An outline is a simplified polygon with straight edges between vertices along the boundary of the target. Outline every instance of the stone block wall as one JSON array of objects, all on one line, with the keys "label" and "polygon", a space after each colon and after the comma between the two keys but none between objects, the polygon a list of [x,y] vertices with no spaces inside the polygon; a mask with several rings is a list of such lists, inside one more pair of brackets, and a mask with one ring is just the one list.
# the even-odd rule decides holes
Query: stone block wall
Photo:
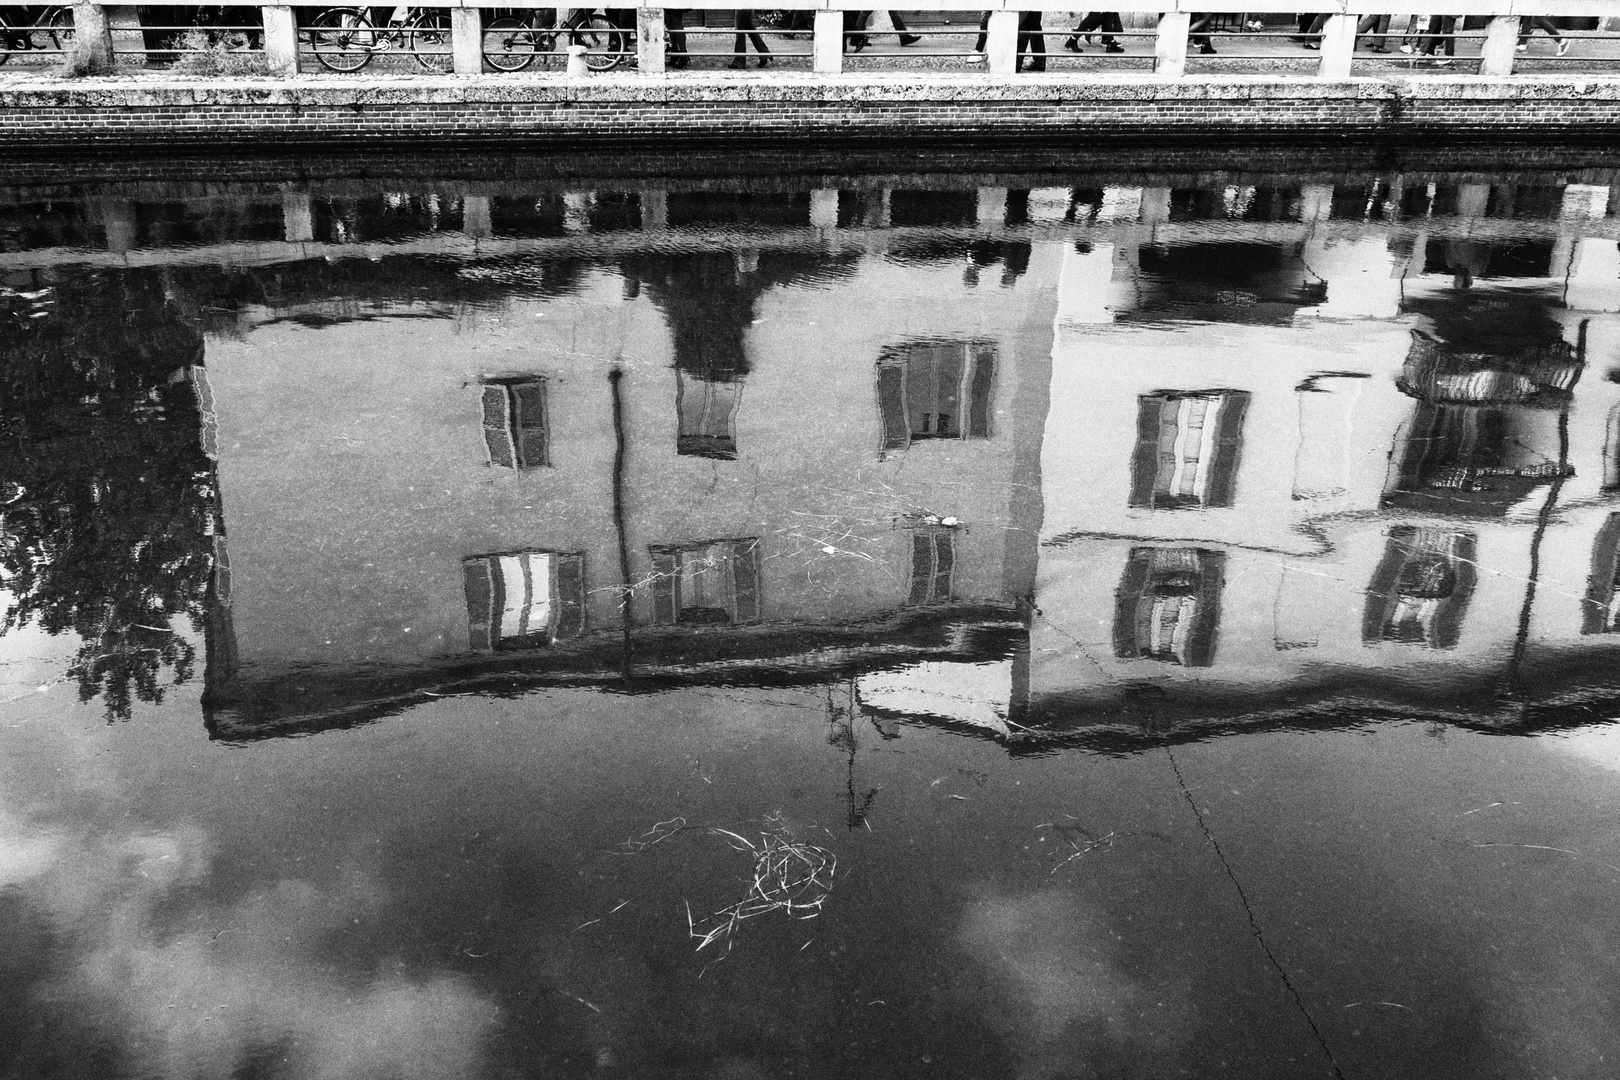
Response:
[{"label": "stone block wall", "polygon": [[235,80],[95,80],[80,84],[0,82],[0,148],[52,153],[405,146],[734,145],[745,143],[933,143],[992,140],[1061,144],[1225,135],[1268,138],[1326,135],[1609,136],[1620,129],[1620,76],[1515,77],[1435,76],[1400,80],[1241,76],[1164,79],[1145,76],[1101,80],[1059,75],[1000,80],[959,76],[906,79],[875,77],[738,79],[695,76],[664,80],[628,74],[579,81],[482,78]]}]

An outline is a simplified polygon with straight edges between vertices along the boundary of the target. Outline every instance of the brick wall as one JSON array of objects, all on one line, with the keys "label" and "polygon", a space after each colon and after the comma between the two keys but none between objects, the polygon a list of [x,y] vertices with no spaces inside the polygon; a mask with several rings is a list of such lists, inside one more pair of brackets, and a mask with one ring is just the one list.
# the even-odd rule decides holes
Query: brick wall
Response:
[{"label": "brick wall", "polygon": [[0,147],[57,153],[101,150],[428,145],[692,144],[977,140],[994,139],[1082,142],[1088,139],[1224,134],[1267,137],[1318,134],[1611,135],[1620,129],[1620,77],[1430,77],[1401,80],[1239,76],[1161,80],[1146,76],[1107,80],[1070,76],[871,78],[745,80],[697,75],[665,80],[630,74],[577,81],[485,78],[237,80],[97,80],[0,84]]}]

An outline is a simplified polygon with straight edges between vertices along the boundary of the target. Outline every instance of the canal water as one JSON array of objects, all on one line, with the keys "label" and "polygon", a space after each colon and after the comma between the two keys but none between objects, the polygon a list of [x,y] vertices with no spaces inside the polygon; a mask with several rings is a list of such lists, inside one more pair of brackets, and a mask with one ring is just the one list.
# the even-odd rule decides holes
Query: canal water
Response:
[{"label": "canal water", "polygon": [[612,183],[331,180],[11,189],[0,208],[0,1071],[15,1078],[552,1078],[1609,1077],[1620,1064],[1620,347],[1620,179],[1585,171],[1389,171],[1012,179],[964,172]]}]

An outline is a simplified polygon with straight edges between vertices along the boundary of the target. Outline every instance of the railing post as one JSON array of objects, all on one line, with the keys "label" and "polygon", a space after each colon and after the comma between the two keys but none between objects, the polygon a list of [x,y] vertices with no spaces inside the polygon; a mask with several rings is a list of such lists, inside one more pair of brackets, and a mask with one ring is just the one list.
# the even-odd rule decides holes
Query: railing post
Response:
[{"label": "railing post", "polygon": [[662,189],[648,189],[640,192],[639,197],[641,213],[641,226],[644,231],[661,231],[667,228],[667,192]]},{"label": "railing post", "polygon": [[979,231],[991,231],[1001,228],[1005,223],[1007,209],[1008,193],[1007,188],[991,187],[979,187],[977,191],[976,223]]},{"label": "railing post", "polygon": [[293,78],[298,72],[298,62],[296,24],[292,8],[284,5],[267,5],[262,8],[265,58],[270,74],[285,78]]},{"label": "railing post", "polygon": [[483,69],[481,10],[477,8],[455,7],[450,9],[451,23],[451,42],[453,70],[456,74],[473,75],[480,74]]},{"label": "railing post", "polygon": [[1186,58],[1190,24],[1190,12],[1164,12],[1159,19],[1155,44],[1154,74],[1171,78],[1179,78],[1185,74]]},{"label": "railing post", "polygon": [[987,69],[991,74],[1014,75],[1017,64],[1017,31],[1019,12],[1001,10],[991,12],[989,16],[986,41]]},{"label": "railing post", "polygon": [[656,75],[664,74],[666,69],[666,38],[665,9],[657,6],[637,9],[637,60],[639,69],[643,74]]},{"label": "railing post", "polygon": [[74,39],[70,47],[70,65],[81,67],[86,74],[100,74],[113,70],[114,62],[111,33],[106,10],[97,4],[75,3],[73,9]]},{"label": "railing post", "polygon": [[844,20],[842,11],[832,10],[818,10],[814,12],[813,33],[813,73],[824,75],[836,75],[841,73],[844,44],[843,32]]},{"label": "railing post", "polygon": [[1317,75],[1323,78],[1340,79],[1350,77],[1356,40],[1357,15],[1336,14],[1329,16],[1324,25],[1320,44],[1320,59]]},{"label": "railing post", "polygon": [[1487,34],[1483,44],[1478,72],[1480,76],[1506,77],[1513,73],[1519,21],[1518,16],[1496,16],[1491,19],[1487,28]]}]

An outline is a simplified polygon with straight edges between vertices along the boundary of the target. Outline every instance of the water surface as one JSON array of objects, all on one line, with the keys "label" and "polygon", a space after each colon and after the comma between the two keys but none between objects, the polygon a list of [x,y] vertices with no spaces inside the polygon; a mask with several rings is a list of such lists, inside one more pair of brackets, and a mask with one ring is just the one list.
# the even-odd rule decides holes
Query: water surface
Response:
[{"label": "water surface", "polygon": [[7,614],[0,640],[0,975],[7,1075],[38,1077],[1608,1076],[1616,1052],[1615,630],[1620,629],[1620,241],[1613,170],[1208,174],[1194,182],[1084,174],[1043,184],[971,173],[668,183],[360,181],[11,192],[0,206],[0,560]]}]

